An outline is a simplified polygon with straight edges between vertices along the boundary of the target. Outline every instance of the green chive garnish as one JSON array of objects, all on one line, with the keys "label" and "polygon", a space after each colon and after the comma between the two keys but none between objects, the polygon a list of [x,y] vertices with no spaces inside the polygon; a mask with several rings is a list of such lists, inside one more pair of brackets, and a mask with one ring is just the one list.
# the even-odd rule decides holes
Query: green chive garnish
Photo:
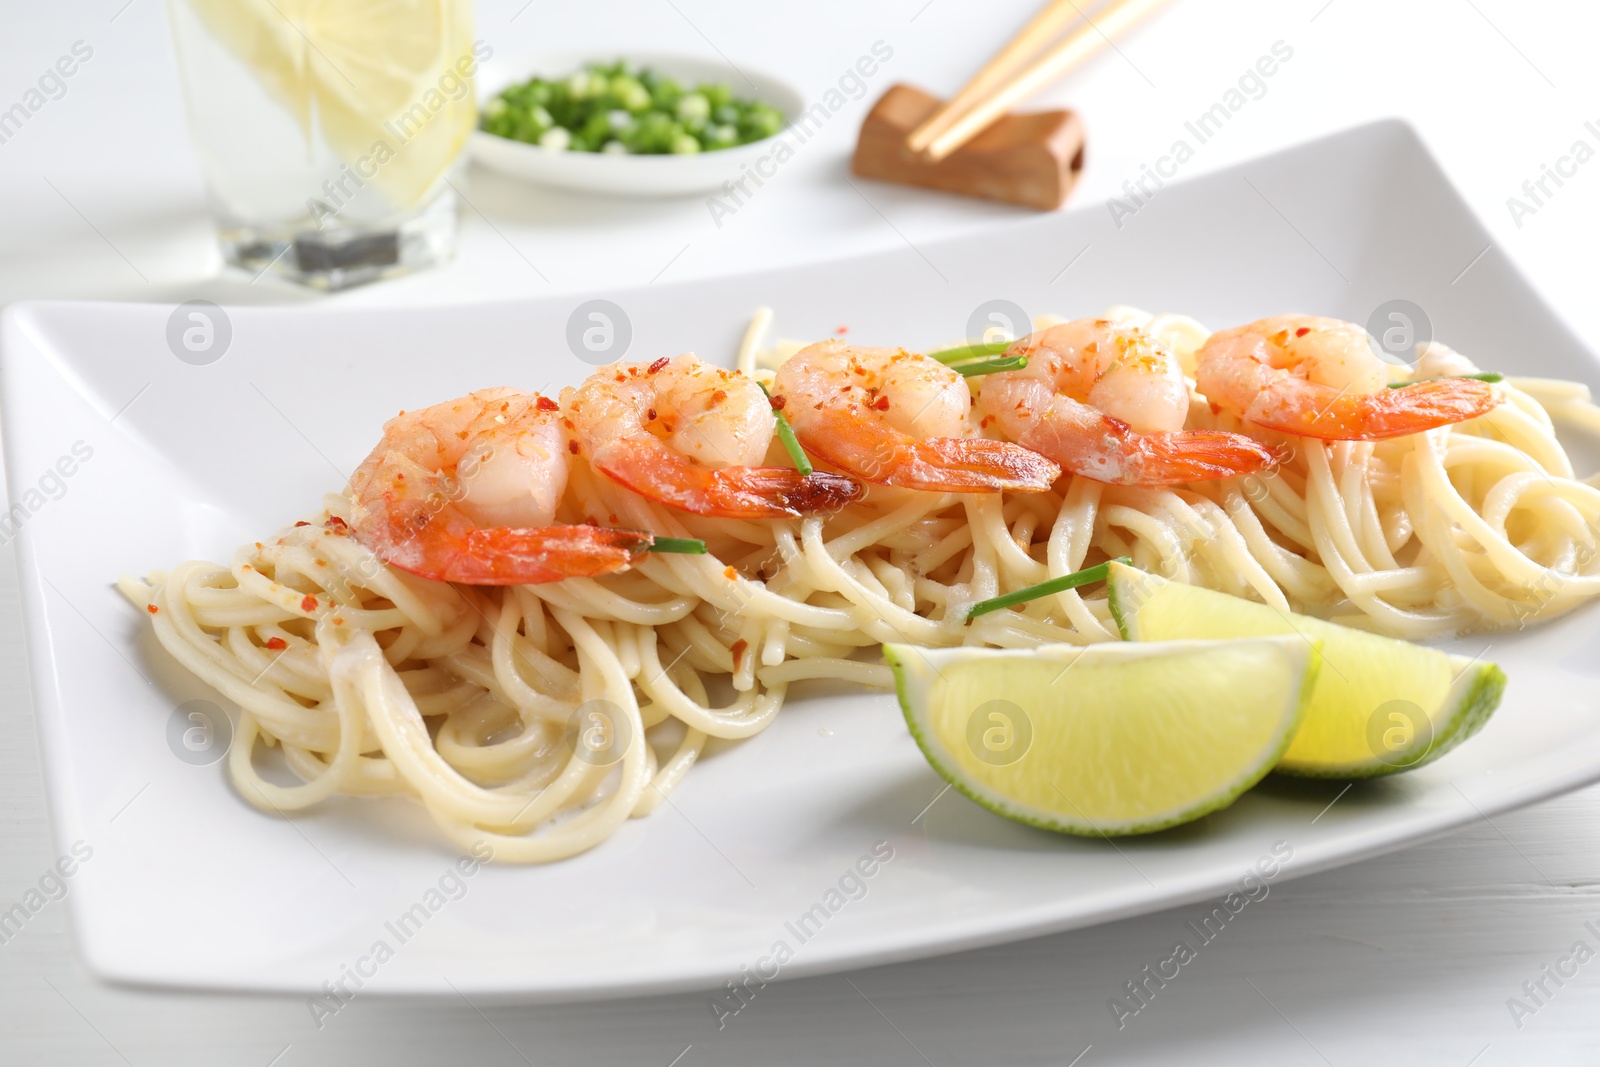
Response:
[{"label": "green chive garnish", "polygon": [[[776,421],[776,434],[788,453],[797,471],[803,476],[812,475],[814,469],[781,409],[773,408]],[[770,398],[770,394],[764,385],[760,385],[762,391]]]},{"label": "green chive garnish", "polygon": [[1027,357],[1017,356],[958,365],[951,368],[966,377],[986,375],[991,373],[1021,369],[1027,367]]},{"label": "green chive garnish", "polygon": [[1502,382],[1504,378],[1503,374],[1492,372],[1464,375],[1451,375],[1439,377],[1419,379],[1408,381],[1387,383],[1389,388],[1403,388],[1426,381],[1442,380],[1450,378],[1481,381],[1491,383]]},{"label": "green chive garnish", "polygon": [[978,602],[970,607],[965,615],[967,621],[984,614],[1085,585],[1105,580],[1108,576],[1110,563],[1115,562],[1131,565],[1130,557],[1121,557],[1085,569],[1018,590]]},{"label": "green chive garnish", "polygon": [[956,347],[929,353],[929,357],[939,362],[949,364],[982,357],[1000,355],[1013,345],[1015,341],[997,341]]},{"label": "green chive garnish", "polygon": [[689,538],[655,537],[648,551],[664,553],[703,554],[707,553],[707,546],[703,540]]}]

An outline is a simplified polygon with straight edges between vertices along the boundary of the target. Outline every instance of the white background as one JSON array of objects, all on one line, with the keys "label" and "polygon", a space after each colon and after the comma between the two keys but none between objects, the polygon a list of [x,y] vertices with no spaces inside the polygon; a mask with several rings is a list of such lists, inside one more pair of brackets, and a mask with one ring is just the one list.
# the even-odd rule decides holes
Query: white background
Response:
[{"label": "white background", "polygon": [[[88,977],[70,954],[63,904],[52,904],[0,950],[0,1062],[93,1064],[596,1063],[637,1065],[850,1062],[895,1064],[1322,1063],[1554,1064],[1600,1061],[1600,961],[1592,962],[1518,1028],[1505,1003],[1580,938],[1600,948],[1583,923],[1600,923],[1600,791],[1588,790],[1394,856],[1276,887],[1121,1031],[1104,1040],[1108,997],[1169,949],[1196,907],[960,956],[772,986],[720,1033],[702,995],[553,1008],[389,1000],[368,992],[319,1032],[301,1001],[109,990]],[[688,51],[779,74],[815,99],[879,39],[895,51],[864,97],[833,118],[747,207],[717,227],[703,200],[617,201],[546,193],[472,171],[460,255],[449,268],[327,299],[218,270],[197,162],[188,142],[163,9],[157,0],[0,1],[0,111],[10,106],[79,39],[94,56],[0,151],[0,302],[41,297],[381,305],[473,302],[685,279],[931,240],[1016,216],[1014,210],[847,179],[847,152],[870,101],[896,79],[948,93],[1024,21],[1029,0],[762,3],[684,0],[558,4],[548,0],[480,2],[477,33],[503,58],[561,49]],[[1592,59],[1600,11],[1576,0],[1184,0],[1050,94],[1083,110],[1089,129],[1089,166],[1071,206],[1097,211],[1280,39],[1295,54],[1183,171],[1187,176],[1377,117],[1399,115],[1413,122],[1508,254],[1582,335],[1599,339],[1600,159],[1589,163],[1517,226],[1506,201],[1581,138],[1600,149],[1600,78]],[[20,898],[51,862],[10,555],[0,557],[0,908]]]}]

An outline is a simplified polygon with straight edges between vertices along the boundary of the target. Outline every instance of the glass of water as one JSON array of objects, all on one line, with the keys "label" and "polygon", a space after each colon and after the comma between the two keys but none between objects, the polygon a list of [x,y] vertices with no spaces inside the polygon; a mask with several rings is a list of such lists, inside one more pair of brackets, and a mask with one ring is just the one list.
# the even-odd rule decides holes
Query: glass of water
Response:
[{"label": "glass of water", "polygon": [[473,74],[490,50],[472,41],[471,0],[167,0],[193,138],[204,165],[225,261],[257,274],[270,270],[306,285],[333,290],[421,268],[449,259],[455,250],[456,208],[452,175],[477,118]]}]

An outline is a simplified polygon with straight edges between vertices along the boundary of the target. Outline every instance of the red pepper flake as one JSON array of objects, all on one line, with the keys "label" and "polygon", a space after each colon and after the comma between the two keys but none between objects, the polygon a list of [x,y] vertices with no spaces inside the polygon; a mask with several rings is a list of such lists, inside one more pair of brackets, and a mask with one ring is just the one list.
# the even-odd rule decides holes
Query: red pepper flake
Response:
[{"label": "red pepper flake", "polygon": [[1302,337],[1306,335],[1310,332],[1310,328],[1306,327],[1300,327],[1295,332],[1296,337]]},{"label": "red pepper flake", "polygon": [[302,520],[294,523],[295,528],[307,526],[311,524],[307,521]]},{"label": "red pepper flake", "polygon": [[836,335],[843,335],[848,333],[849,327],[845,325],[840,325],[834,331]]},{"label": "red pepper flake", "polygon": [[783,395],[771,396],[769,401],[771,408],[775,411],[781,411],[785,407],[786,399]]},{"label": "red pepper flake", "polygon": [[345,621],[341,616],[334,616],[331,620],[333,624],[338,625],[343,625]]},{"label": "red pepper flake", "polygon": [[615,381],[619,383],[626,383],[626,375],[618,371],[615,375]]},{"label": "red pepper flake", "polygon": [[872,403],[871,407],[878,411],[888,411],[890,404],[889,398],[886,394],[878,396]]},{"label": "red pepper flake", "polygon": [[286,640],[275,636],[268,639],[265,643],[265,647],[274,651],[281,651],[288,647]]},{"label": "red pepper flake", "polygon": [[666,367],[670,362],[670,357],[661,357],[649,364],[646,373],[653,374],[657,373]]},{"label": "red pepper flake", "polygon": [[614,514],[610,514],[608,517],[610,523],[614,526],[619,522],[618,516]]},{"label": "red pepper flake", "polygon": [[538,410],[551,411],[559,410],[559,406],[553,399],[540,395],[536,397],[535,406]]},{"label": "red pepper flake", "polygon": [[317,598],[309,594],[304,596],[300,604],[301,610],[308,612],[315,611],[319,605]]},{"label": "red pepper flake", "polygon": [[730,653],[732,654],[734,669],[738,670],[741,665],[743,657],[748,648],[748,642],[741,638],[730,647]]},{"label": "red pepper flake", "polygon": [[571,430],[575,429],[573,421],[569,418],[562,418],[562,424],[566,429]]},{"label": "red pepper flake", "polygon": [[153,615],[158,614],[159,610],[157,606],[153,604],[147,604],[147,611]]},{"label": "red pepper flake", "polygon": [[726,400],[728,395],[726,391],[721,389],[716,389],[711,396],[711,403],[718,404]]},{"label": "red pepper flake", "polygon": [[652,407],[647,410],[647,421],[652,422],[656,420],[658,416],[657,410]]},{"label": "red pepper flake", "polygon": [[574,440],[570,440],[568,443],[568,449],[571,454],[578,455],[580,450],[578,442]]},{"label": "red pepper flake", "polygon": [[335,526],[341,528],[347,527],[347,523],[340,517],[335,515],[328,518],[325,525]]},{"label": "red pepper flake", "polygon": [[729,566],[725,568],[724,575],[729,581],[736,580],[738,576],[734,566]]}]

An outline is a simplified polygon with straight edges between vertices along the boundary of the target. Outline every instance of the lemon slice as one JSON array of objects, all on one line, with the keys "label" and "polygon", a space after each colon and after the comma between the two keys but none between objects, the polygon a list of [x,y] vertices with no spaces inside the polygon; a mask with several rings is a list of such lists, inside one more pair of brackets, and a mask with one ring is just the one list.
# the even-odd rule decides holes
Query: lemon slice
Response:
[{"label": "lemon slice", "polygon": [[1321,648],[1323,660],[1306,718],[1276,770],[1282,773],[1312,777],[1366,777],[1408,770],[1437,758],[1480,730],[1498,705],[1506,680],[1497,665],[1295,614],[1219,592],[1164,579],[1115,562],[1107,579],[1111,609],[1126,640],[1162,642],[1192,637],[1233,638],[1292,633]]},{"label": "lemon slice", "polygon": [[1172,827],[1228,805],[1274,767],[1301,719],[1318,663],[1314,647],[1294,636],[1229,641],[1190,641],[1147,644],[1052,645],[1023,650],[964,648],[933,650],[905,645],[883,646],[910,731],[933,767],[960,791],[996,814],[1037,827],[1086,836],[1138,834]]},{"label": "lemon slice", "polygon": [[471,61],[471,5],[465,0],[346,0],[337,4],[310,0],[186,0],[209,31],[291,112],[309,139],[320,135],[338,156],[375,184],[395,207],[407,207],[421,199],[450,165],[473,128],[476,113],[471,78],[461,76],[461,60]]}]

